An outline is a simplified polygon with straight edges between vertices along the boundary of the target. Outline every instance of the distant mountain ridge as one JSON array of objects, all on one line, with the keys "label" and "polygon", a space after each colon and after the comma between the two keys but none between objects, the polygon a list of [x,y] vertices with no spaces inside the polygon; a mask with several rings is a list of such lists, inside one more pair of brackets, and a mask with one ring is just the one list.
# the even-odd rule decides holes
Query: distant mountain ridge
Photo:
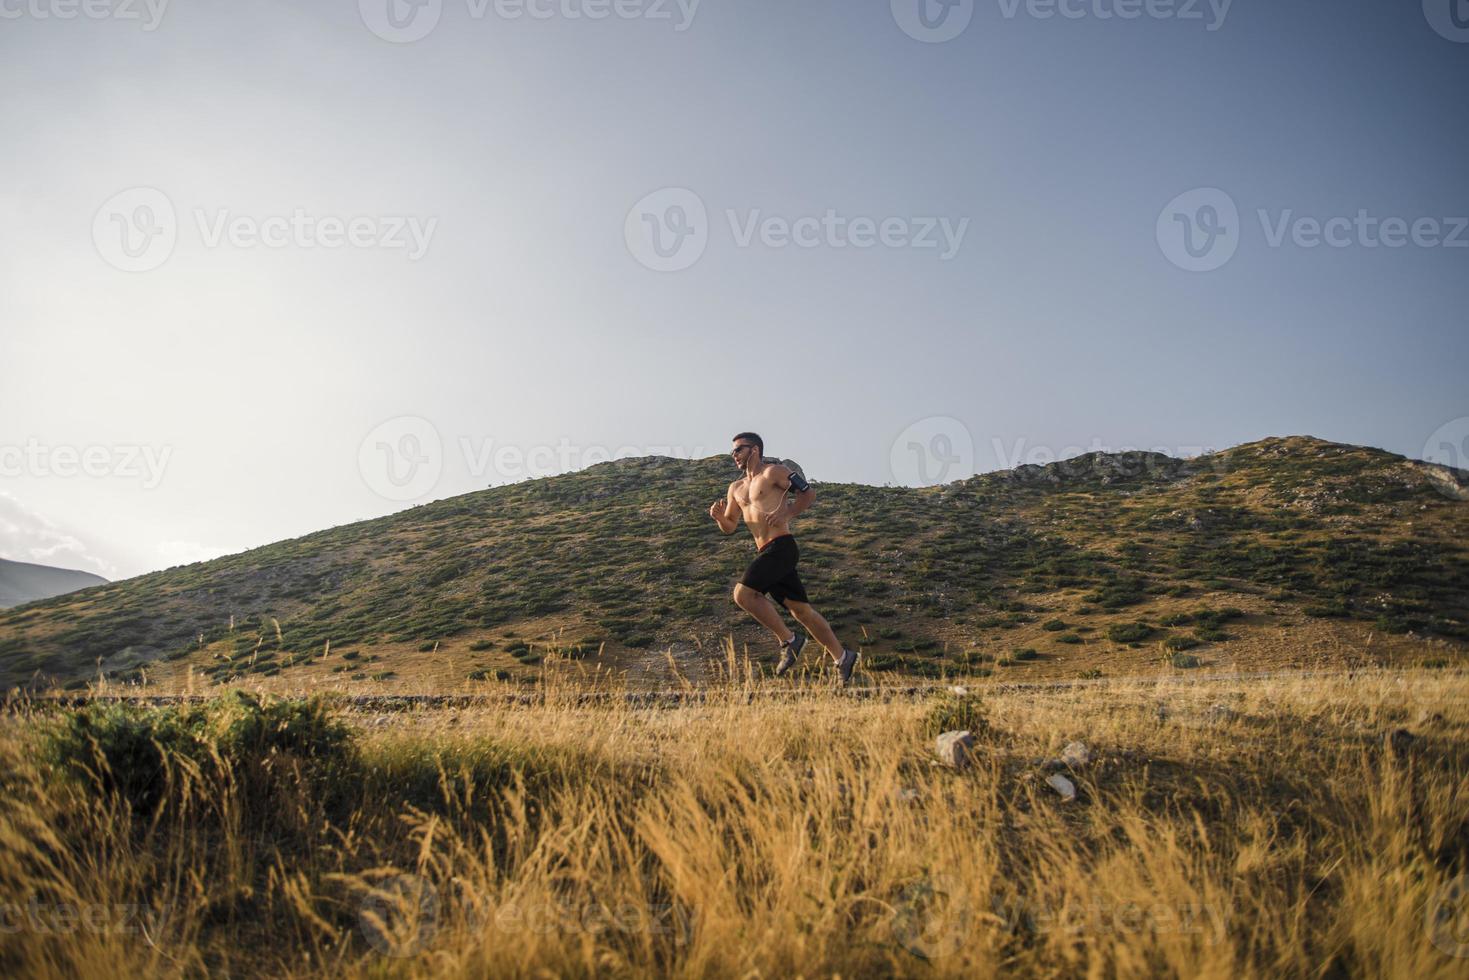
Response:
[{"label": "distant mountain ridge", "polygon": [[0,559],[0,608],[9,608],[39,599],[49,598],[96,585],[107,584],[108,580],[91,573],[37,564]]},{"label": "distant mountain ridge", "polygon": [[[1077,676],[1172,669],[1277,666],[1312,657],[1438,660],[1469,647],[1469,508],[1457,493],[1469,475],[1376,449],[1294,436],[1269,438],[1186,460],[1149,452],[1091,453],[1045,466],[1027,465],[923,489],[824,483],[810,471],[817,504],[794,522],[811,599],[873,674]],[[326,684],[368,690],[456,688],[482,679],[526,679],[556,645],[594,665],[637,675],[673,670],[697,678],[727,637],[760,658],[774,654],[774,640],[733,605],[729,592],[755,550],[745,529],[724,537],[706,514],[737,473],[727,456],[694,460],[642,456],[459,496],[254,549],[0,612],[0,683],[75,686],[92,677],[173,684],[246,682],[288,691]]]}]

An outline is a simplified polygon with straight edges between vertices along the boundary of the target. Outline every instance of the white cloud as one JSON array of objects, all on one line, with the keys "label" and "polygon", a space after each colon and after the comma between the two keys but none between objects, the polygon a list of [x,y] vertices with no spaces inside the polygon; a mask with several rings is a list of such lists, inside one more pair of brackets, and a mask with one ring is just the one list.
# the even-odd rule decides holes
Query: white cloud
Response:
[{"label": "white cloud", "polygon": [[43,516],[31,510],[7,493],[0,491],[0,556],[13,560],[93,572],[109,579],[118,579],[117,569],[109,562],[97,556],[86,542],[54,524]]}]

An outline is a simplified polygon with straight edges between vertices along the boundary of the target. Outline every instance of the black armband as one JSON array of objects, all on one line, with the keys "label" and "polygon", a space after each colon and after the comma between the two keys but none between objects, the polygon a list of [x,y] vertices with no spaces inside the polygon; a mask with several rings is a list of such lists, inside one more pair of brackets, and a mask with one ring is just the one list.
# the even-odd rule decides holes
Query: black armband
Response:
[{"label": "black armband", "polygon": [[790,488],[797,493],[801,493],[811,488],[806,480],[798,473],[792,470],[790,476]]}]

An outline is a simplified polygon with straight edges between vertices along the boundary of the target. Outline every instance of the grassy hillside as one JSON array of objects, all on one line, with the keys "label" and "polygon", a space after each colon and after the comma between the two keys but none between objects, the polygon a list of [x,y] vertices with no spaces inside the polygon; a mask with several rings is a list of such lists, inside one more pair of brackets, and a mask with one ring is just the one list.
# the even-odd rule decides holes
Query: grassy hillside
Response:
[{"label": "grassy hillside", "polygon": [[[960,674],[1023,677],[1119,675],[1160,669],[1257,668],[1316,658],[1439,663],[1462,656],[1469,639],[1468,475],[1370,448],[1292,437],[1266,439],[1189,461],[1150,453],[1090,454],[1049,466],[1025,466],[925,490],[819,483],[816,507],[795,522],[808,590],[847,645],[862,648],[867,676]],[[369,690],[456,688],[532,675],[552,649],[583,664],[649,676],[674,668],[697,679],[726,637],[758,657],[773,656],[774,641],[731,604],[730,590],[754,550],[747,531],[723,537],[705,512],[737,472],[723,456],[694,461],[647,456],[461,496],[215,560],[163,571],[0,612],[0,684],[76,687],[97,679],[173,687],[245,682],[283,691],[328,685]]]}]

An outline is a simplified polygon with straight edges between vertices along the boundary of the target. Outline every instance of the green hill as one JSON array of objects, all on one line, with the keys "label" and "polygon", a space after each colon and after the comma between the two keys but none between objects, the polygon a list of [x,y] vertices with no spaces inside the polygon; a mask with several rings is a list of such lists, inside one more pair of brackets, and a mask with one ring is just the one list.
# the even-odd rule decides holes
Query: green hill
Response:
[{"label": "green hill", "polygon": [[[1294,437],[1269,438],[1187,461],[1153,453],[1089,454],[1047,466],[1024,466],[922,490],[818,482],[816,506],[794,522],[811,599],[874,674],[997,674],[1004,677],[1095,676],[1159,669],[1261,668],[1303,662],[1459,658],[1469,644],[1468,475],[1375,449]],[[736,473],[726,456],[695,461],[646,456],[460,496],[226,557],[150,574],[0,611],[0,683],[34,688],[80,686],[97,678],[175,688],[241,681],[283,690],[332,685],[364,690],[443,689],[532,675],[552,644],[587,665],[651,675],[672,663],[697,678],[728,636],[760,658],[774,656],[774,641],[731,604],[730,590],[754,549],[746,530],[723,537],[706,513]]]}]

